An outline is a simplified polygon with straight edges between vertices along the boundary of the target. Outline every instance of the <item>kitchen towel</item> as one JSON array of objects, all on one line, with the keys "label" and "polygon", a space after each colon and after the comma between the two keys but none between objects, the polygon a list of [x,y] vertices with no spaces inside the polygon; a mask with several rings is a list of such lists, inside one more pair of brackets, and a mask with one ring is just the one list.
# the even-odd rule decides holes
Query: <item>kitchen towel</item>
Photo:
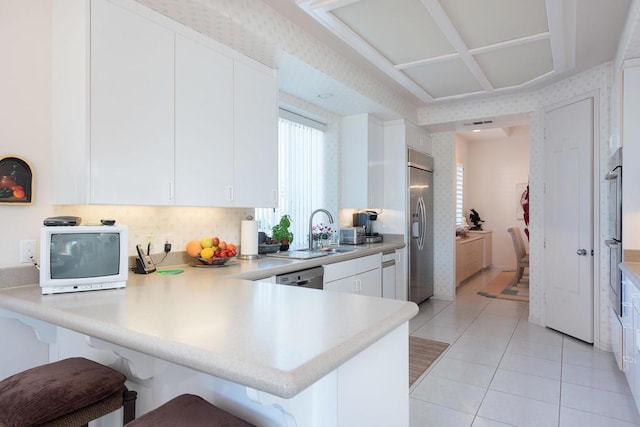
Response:
[{"label": "kitchen towel", "polygon": [[243,255],[258,255],[258,225],[257,221],[253,220],[242,220],[241,225],[241,231],[240,254]]}]

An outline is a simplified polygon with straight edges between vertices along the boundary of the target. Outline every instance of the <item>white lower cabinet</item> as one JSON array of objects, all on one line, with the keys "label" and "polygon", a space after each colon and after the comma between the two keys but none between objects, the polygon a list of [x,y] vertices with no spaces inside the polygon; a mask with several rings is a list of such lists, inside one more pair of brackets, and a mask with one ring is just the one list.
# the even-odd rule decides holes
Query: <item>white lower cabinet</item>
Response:
[{"label": "white lower cabinet", "polygon": [[381,260],[381,254],[376,254],[352,260],[331,264],[324,266],[324,290],[353,293],[370,296],[381,297],[382,293]]},{"label": "white lower cabinet", "polygon": [[638,363],[640,356],[640,291],[636,287],[628,278],[623,275],[622,289],[623,293],[622,321],[623,329],[623,370],[633,396],[637,407],[640,407],[640,363]]}]

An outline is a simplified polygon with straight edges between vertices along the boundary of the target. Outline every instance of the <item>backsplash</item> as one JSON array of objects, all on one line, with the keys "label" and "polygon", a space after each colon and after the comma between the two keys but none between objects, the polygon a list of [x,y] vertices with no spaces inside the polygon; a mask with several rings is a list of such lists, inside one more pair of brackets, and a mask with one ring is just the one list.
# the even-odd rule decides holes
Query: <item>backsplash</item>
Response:
[{"label": "backsplash", "polygon": [[135,245],[139,243],[145,245],[150,241],[152,245],[151,253],[161,253],[163,249],[163,244],[166,239],[172,244],[172,251],[184,251],[188,241],[206,236],[217,236],[222,240],[238,244],[240,240],[240,222],[249,215],[254,215],[254,208],[216,208],[194,207],[166,207],[146,206],[80,205],[66,206],[55,206],[55,215],[71,215],[81,217],[84,225],[99,223],[100,219],[110,218],[115,219],[117,224],[129,226],[129,255],[135,254]]}]

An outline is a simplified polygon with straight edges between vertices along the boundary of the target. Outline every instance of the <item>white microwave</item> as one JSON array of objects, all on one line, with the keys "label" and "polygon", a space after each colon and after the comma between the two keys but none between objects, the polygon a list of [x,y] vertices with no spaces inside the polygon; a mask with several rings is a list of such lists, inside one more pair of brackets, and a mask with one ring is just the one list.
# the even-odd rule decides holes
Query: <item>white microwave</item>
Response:
[{"label": "white microwave", "polygon": [[118,288],[125,288],[128,277],[128,230],[126,226],[43,226],[41,230],[40,251],[40,273],[39,280],[42,294],[50,294]]}]

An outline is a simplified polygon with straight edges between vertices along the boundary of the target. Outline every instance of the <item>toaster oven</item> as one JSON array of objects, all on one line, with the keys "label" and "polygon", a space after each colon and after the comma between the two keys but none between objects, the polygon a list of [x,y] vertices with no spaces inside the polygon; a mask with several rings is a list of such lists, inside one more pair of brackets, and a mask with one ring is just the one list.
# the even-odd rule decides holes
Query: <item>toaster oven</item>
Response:
[{"label": "toaster oven", "polygon": [[364,244],[366,241],[365,228],[360,226],[358,227],[340,227],[340,244],[349,244],[353,245]]}]

